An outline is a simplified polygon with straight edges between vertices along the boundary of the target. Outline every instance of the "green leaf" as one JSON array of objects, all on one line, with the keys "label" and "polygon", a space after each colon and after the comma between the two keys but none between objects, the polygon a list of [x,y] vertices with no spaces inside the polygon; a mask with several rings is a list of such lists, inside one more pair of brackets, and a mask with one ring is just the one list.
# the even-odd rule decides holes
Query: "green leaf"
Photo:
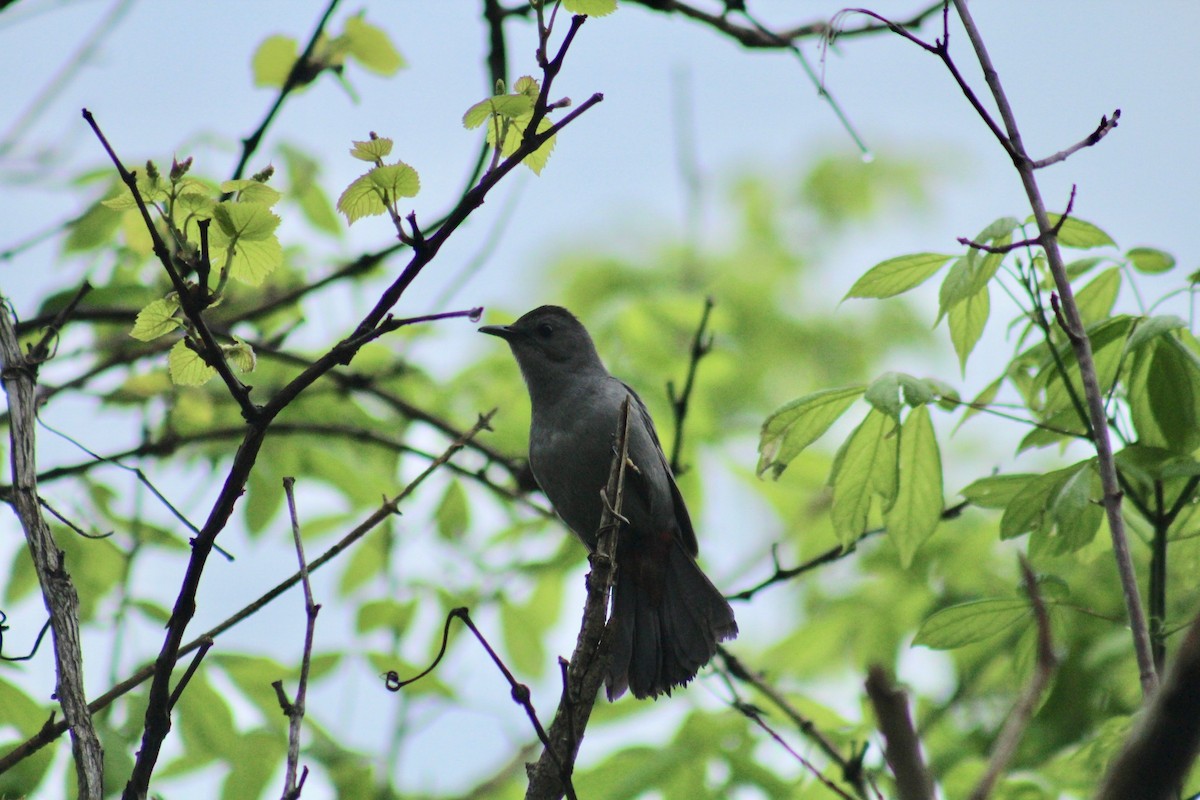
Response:
[{"label": "green leaf", "polygon": [[186,340],[182,339],[171,348],[168,357],[168,369],[172,380],[176,385],[185,386],[199,386],[205,384],[216,375],[216,371],[211,367],[195,352],[188,346]]},{"label": "green leaf", "polygon": [[64,252],[70,253],[89,250],[108,243],[112,239],[119,227],[122,215],[98,201],[79,217],[70,224],[68,235],[63,246]]},{"label": "green leaf", "polygon": [[414,600],[402,603],[390,598],[366,601],[358,609],[356,620],[356,631],[361,634],[381,629],[391,632],[402,633],[408,628],[414,617],[417,609],[417,602]]},{"label": "green leaf", "polygon": [[285,144],[280,146],[280,151],[284,161],[290,186],[289,196],[299,207],[305,218],[318,229],[335,236],[341,236],[343,231],[334,206],[318,182],[319,166],[317,161],[295,148]]},{"label": "green leaf", "polygon": [[914,646],[919,645],[938,650],[954,649],[985,640],[1004,631],[1020,621],[1031,618],[1029,603],[1025,599],[1007,598],[996,598],[971,601],[939,610],[926,619],[920,627],[913,641]]},{"label": "green leaf", "polygon": [[874,266],[858,279],[844,298],[887,298],[909,291],[927,280],[945,265],[953,256],[935,253],[919,253],[885,260]]},{"label": "green leaf", "polygon": [[347,18],[343,34],[348,54],[356,60],[365,68],[377,74],[387,76],[394,74],[405,65],[404,59],[396,49],[389,37],[383,30],[366,22],[360,14]]},{"label": "green leaf", "polygon": [[353,141],[354,147],[349,151],[351,156],[357,159],[372,163],[377,163],[390,154],[394,144],[392,139],[373,135],[370,139],[363,141]]},{"label": "green leaf", "polygon": [[761,477],[769,468],[773,471],[773,477],[777,479],[792,460],[817,439],[844,413],[853,401],[863,394],[864,386],[823,390],[794,400],[780,407],[767,418],[762,427],[759,446],[759,460],[755,473]]},{"label": "green leaf", "polygon": [[[283,251],[278,239],[273,236],[264,240],[239,240],[233,249],[233,258],[230,269],[230,276],[235,279],[250,286],[259,286],[276,269],[283,263]],[[224,262],[225,252],[222,249],[220,258],[214,258],[214,264],[219,265]]]},{"label": "green leaf", "polygon": [[420,186],[419,177],[413,168],[401,161],[395,164],[380,166],[369,171],[350,184],[337,201],[337,207],[346,217],[350,224],[363,217],[383,214],[388,209],[385,205],[385,197],[390,203],[401,197],[416,196]]},{"label": "green leaf", "polygon": [[1097,256],[1078,259],[1070,262],[1065,265],[1065,270],[1068,278],[1073,280],[1089,271],[1099,264],[1108,259]]},{"label": "green leaf", "polygon": [[848,440],[839,456],[832,479],[833,493],[831,516],[839,540],[845,545],[856,541],[866,528],[872,503],[877,495],[881,497],[885,511],[893,505],[896,495],[898,444],[897,427],[894,418],[873,408]]},{"label": "green leaf", "polygon": [[617,0],[564,0],[563,5],[564,9],[574,14],[579,14],[596,17],[606,16],[617,9]]},{"label": "green leaf", "polygon": [[280,88],[285,84],[292,67],[299,55],[297,42],[292,38],[280,35],[274,35],[266,38],[255,51],[252,60],[252,70],[254,85],[259,87]]},{"label": "green leaf", "polygon": [[1076,293],[1075,298],[1080,315],[1085,325],[1100,321],[1110,315],[1117,298],[1121,283],[1121,273],[1119,268],[1113,267],[1100,273],[1086,286]]},{"label": "green leaf", "polygon": [[478,127],[494,116],[509,120],[513,120],[532,114],[534,103],[534,99],[523,93],[498,95],[490,97],[471,106],[463,115],[463,126],[469,130]]},{"label": "green leaf", "polygon": [[1060,555],[1076,551],[1090,543],[1098,530],[1104,514],[1101,506],[1092,499],[1099,495],[1099,482],[1093,459],[1081,463],[1062,485],[1053,501],[1051,510],[1054,523],[1053,532],[1048,525],[1034,531],[1030,546],[1031,556]]},{"label": "green leaf", "polygon": [[178,297],[174,292],[163,298],[155,300],[143,308],[137,315],[134,326],[129,335],[139,341],[148,342],[174,331],[181,327],[183,322],[174,315],[181,309]]},{"label": "green leaf", "polygon": [[1175,315],[1158,315],[1139,320],[1135,328],[1128,338],[1125,347],[1126,353],[1131,353],[1155,338],[1174,330],[1187,329],[1187,322]]},{"label": "green leaf", "polygon": [[898,420],[903,404],[900,398],[900,374],[896,372],[887,372],[870,383],[862,397],[875,408]]},{"label": "green leaf", "polygon": [[[501,148],[501,154],[505,156],[511,156],[518,150],[522,143],[528,118],[523,118],[508,125],[505,134],[504,142]],[[536,174],[540,173],[545,166],[556,144],[556,135],[546,140],[537,150],[524,157],[522,163]],[[538,132],[541,133],[552,127],[552,123],[547,119],[543,118],[539,123]],[[488,143],[495,145],[495,126],[489,126],[486,137]]]},{"label": "green leaf", "polygon": [[1053,519],[1048,514],[1062,487],[1079,469],[1078,464],[1069,467],[1037,476],[1028,481],[1024,486],[1014,493],[1001,518],[1000,535],[1001,539],[1010,539],[1027,532],[1035,532],[1047,529],[1053,524]]},{"label": "green leaf", "polygon": [[257,365],[256,356],[252,347],[247,343],[235,337],[235,343],[231,345],[224,345],[223,350],[230,365],[239,372],[246,373],[254,371]]},{"label": "green leaf", "polygon": [[991,508],[995,509],[1006,508],[1013,500],[1031,481],[1039,476],[1035,474],[1023,473],[1012,473],[991,476],[977,480],[961,490],[960,494],[973,505],[983,508]]},{"label": "green leaf", "polygon": [[1147,247],[1135,247],[1126,252],[1126,257],[1137,271],[1148,274],[1153,274],[1167,272],[1174,268],[1176,264],[1175,258],[1170,254],[1164,251]]},{"label": "green leaf", "polygon": [[944,506],[942,468],[939,449],[927,405],[919,405],[910,412],[903,424],[900,435],[898,465],[898,487],[896,499],[886,516],[887,533],[899,550],[901,564],[905,569],[909,566],[918,547],[933,534],[939,524]]},{"label": "green leaf", "polygon": [[[282,198],[282,193],[261,181],[249,179],[229,180],[220,184],[219,189],[221,193],[237,193],[238,202],[256,203],[268,207],[272,206]],[[183,196],[189,198],[195,197],[204,200],[208,200],[204,195],[197,193],[190,193]]]},{"label": "green leaf", "polygon": [[437,507],[434,514],[438,532],[442,538],[453,541],[461,539],[469,524],[469,507],[466,494],[459,481],[455,480],[450,482]]},{"label": "green leaf", "polygon": [[[1058,233],[1058,241],[1062,246],[1080,249],[1087,249],[1104,246],[1115,246],[1115,243],[1108,234],[1093,224],[1074,217],[1069,217],[1063,224]],[[1049,212],[1047,216],[1052,227],[1060,221],[1061,215]],[[1026,220],[1026,224],[1037,222],[1032,215]]]},{"label": "green leaf", "polygon": [[965,375],[965,366],[967,359],[982,335],[990,314],[990,288],[985,285],[980,291],[970,297],[951,306],[948,313],[948,326],[952,342],[960,363],[960,369]]},{"label": "green leaf", "polygon": [[213,219],[217,222],[218,230],[213,232],[212,241],[213,245],[222,246],[227,242],[240,240],[261,241],[272,236],[281,219],[272,212],[266,204],[255,202],[237,202],[227,201],[216,204],[213,209]]},{"label": "green leaf", "polygon": [[1128,381],[1131,419],[1141,444],[1166,448],[1178,453],[1190,453],[1200,447],[1200,372],[1195,359],[1173,335],[1158,336],[1137,351]]}]

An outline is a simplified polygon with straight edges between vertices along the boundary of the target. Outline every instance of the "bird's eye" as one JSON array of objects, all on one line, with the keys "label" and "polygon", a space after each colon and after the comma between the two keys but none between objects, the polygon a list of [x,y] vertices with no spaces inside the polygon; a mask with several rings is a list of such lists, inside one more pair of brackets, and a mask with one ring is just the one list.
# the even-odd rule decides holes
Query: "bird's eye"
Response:
[{"label": "bird's eye", "polygon": [[537,326],[536,331],[539,336],[544,339],[548,338],[553,334],[554,328],[550,323],[543,322]]}]

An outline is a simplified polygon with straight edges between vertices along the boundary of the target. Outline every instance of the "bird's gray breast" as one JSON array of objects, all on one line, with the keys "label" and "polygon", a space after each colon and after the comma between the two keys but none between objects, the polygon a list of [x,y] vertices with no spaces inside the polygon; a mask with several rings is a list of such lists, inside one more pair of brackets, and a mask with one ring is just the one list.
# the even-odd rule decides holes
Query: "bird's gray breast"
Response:
[{"label": "bird's gray breast", "polygon": [[[602,509],[601,491],[606,484],[613,457],[621,406],[629,392],[620,381],[610,377],[585,388],[565,393],[553,403],[534,409],[530,434],[530,465],[536,479],[560,517],[590,549],[594,547]],[[634,530],[653,524],[654,518],[670,511],[669,487],[656,446],[642,423],[636,404],[631,407],[631,458],[641,472],[636,481],[627,475],[627,485],[636,484],[637,489],[627,492],[622,514],[630,520]]]}]

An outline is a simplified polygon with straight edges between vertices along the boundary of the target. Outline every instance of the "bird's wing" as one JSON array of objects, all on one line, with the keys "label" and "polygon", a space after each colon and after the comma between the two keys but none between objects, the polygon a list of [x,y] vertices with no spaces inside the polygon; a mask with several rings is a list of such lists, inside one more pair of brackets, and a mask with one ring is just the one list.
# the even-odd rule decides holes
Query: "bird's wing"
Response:
[{"label": "bird's wing", "polygon": [[632,411],[636,413],[649,433],[654,445],[670,490],[681,541],[688,553],[694,557],[698,555],[698,543],[686,505],[674,478],[670,465],[664,453],[651,416],[642,400],[632,388],[622,382],[634,401]]}]

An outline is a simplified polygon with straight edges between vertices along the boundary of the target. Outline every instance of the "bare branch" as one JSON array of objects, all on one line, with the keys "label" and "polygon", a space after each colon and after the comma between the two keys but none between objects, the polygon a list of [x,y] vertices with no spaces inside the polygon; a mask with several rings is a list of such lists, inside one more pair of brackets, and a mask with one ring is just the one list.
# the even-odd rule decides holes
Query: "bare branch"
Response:
[{"label": "bare branch", "polygon": [[294,800],[299,797],[304,778],[297,779],[299,761],[300,731],[306,709],[306,696],[310,670],[316,620],[321,607],[314,600],[309,574],[309,568],[306,562],[294,494],[295,477],[284,477],[283,481],[305,602],[306,626],[299,679],[294,701],[288,703],[283,693],[281,680],[273,684],[283,700],[280,704],[289,720],[289,729],[283,800]]},{"label": "bare branch", "polygon": [[1081,149],[1095,145],[1110,132],[1117,127],[1121,112],[1119,108],[1113,111],[1111,118],[1103,115],[1098,126],[1092,133],[1076,144],[1044,159],[1036,161],[1031,165],[1033,169],[1041,169],[1062,161]]}]

